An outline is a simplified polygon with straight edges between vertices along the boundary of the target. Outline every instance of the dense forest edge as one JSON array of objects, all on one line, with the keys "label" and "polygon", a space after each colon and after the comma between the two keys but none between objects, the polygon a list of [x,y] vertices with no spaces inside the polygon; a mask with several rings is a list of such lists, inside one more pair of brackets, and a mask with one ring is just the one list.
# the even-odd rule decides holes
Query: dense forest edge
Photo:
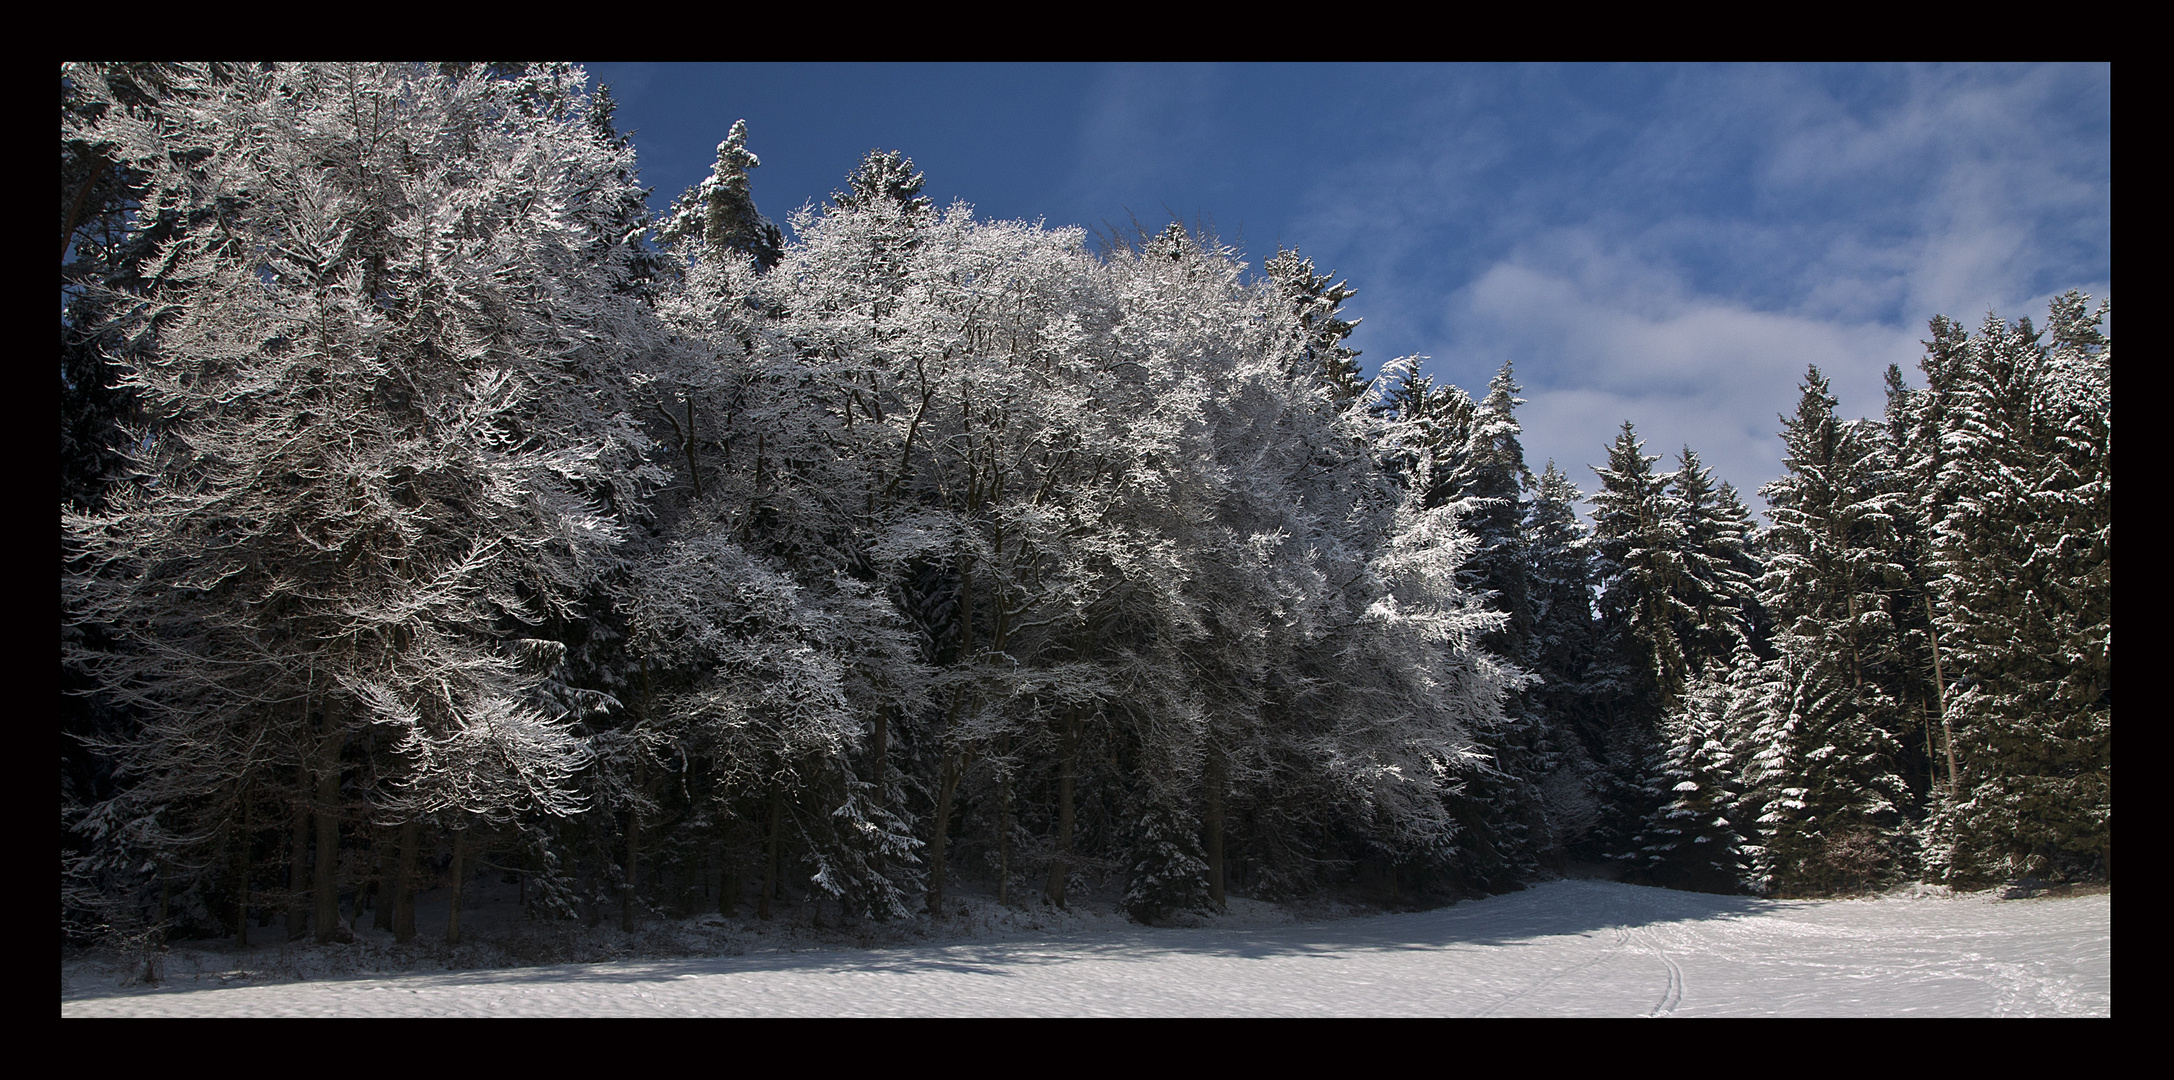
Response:
[{"label": "dense forest edge", "polygon": [[1639,884],[1786,897],[1845,895],[1907,884],[2110,883],[2111,308],[2072,290],[2033,321],[1934,319],[1916,373],[1890,367],[1884,415],[1848,420],[1816,367],[1778,416],[1787,473],[1758,491],[1766,523],[1688,447],[1653,455],[1627,420],[1591,477],[1525,461],[1509,364],[1475,397],[1399,357],[1368,379],[1351,347],[1353,287],[1288,249],[1251,268],[1205,229],[1177,223],[1100,236],[933,205],[904,153],[872,150],[829,200],[774,223],[749,195],[750,132],[731,126],[709,178],[654,214],[608,96],[568,65],[287,65],[97,63],[62,66],[62,943],[146,949],[183,937],[349,942],[362,927],[413,940],[418,892],[447,890],[446,942],[459,943],[462,890],[482,876],[514,884],[529,919],[622,927],[708,911],[770,919],[785,905],[844,926],[949,917],[960,889],[1059,910],[1100,889],[1138,922],[1333,894],[1410,907],[1508,891],[1592,863]]}]

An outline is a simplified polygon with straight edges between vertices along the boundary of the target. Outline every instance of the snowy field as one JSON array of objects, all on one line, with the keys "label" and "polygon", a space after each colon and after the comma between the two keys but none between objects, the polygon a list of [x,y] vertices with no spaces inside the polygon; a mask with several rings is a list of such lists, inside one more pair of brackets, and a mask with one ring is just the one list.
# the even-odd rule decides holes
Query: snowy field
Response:
[{"label": "snowy field", "polygon": [[1042,934],[986,929],[960,940],[874,949],[759,946],[732,956],[382,975],[220,986],[218,977],[174,978],[160,989],[119,989],[87,968],[63,969],[62,1016],[2110,1016],[2110,893],[2058,899],[1998,900],[1991,894],[1780,903],[1576,880],[1434,910],[1303,923],[1259,904],[1191,929],[1120,926]]}]

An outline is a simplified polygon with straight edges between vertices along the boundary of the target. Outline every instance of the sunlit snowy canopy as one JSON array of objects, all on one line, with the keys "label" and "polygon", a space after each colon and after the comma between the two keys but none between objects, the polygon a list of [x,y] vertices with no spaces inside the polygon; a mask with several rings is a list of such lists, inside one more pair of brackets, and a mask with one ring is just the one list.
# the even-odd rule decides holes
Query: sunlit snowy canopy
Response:
[{"label": "sunlit snowy canopy", "polygon": [[592,64],[591,83],[610,85],[658,203],[702,180],[728,125],[743,116],[763,160],[751,190],[773,217],[828,194],[870,146],[904,150],[922,166],[937,205],[964,198],[984,216],[1087,226],[1206,219],[1257,268],[1281,245],[1294,246],[1354,284],[1366,368],[1409,353],[1433,356],[1437,374],[1478,395],[1503,360],[1514,361],[1530,402],[1520,414],[1533,467],[1553,458],[1585,489],[1617,425],[1631,419],[1657,454],[1692,444],[1721,478],[1750,493],[1782,471],[1773,428],[1809,363],[1829,374],[1845,416],[1876,415],[1888,363],[1911,370],[1936,313],[1974,326],[1987,310],[2034,316],[2065,288],[2111,297],[2111,83],[2107,65],[2000,66],[990,65]]}]

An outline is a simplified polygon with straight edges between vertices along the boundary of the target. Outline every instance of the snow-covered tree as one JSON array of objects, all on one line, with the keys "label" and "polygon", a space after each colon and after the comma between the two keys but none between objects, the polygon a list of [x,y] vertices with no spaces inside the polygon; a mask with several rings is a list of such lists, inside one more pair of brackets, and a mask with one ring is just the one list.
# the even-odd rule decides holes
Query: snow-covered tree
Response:
[{"label": "snow-covered tree", "polygon": [[1576,510],[1585,497],[1550,459],[1534,491],[1525,527],[1533,612],[1533,642],[1529,669],[1537,680],[1523,695],[1541,729],[1543,777],[1539,782],[1550,835],[1538,841],[1548,850],[1578,845],[1599,823],[1601,807],[1595,788],[1603,785],[1596,761],[1606,760],[1610,684],[1594,612],[1594,570],[1590,538]]},{"label": "snow-covered tree", "polygon": [[1291,249],[1281,249],[1262,268],[1296,318],[1292,336],[1299,349],[1293,359],[1299,370],[1316,377],[1338,403],[1347,407],[1364,395],[1366,384],[1356,358],[1361,354],[1343,344],[1361,320],[1340,317],[1341,304],[1357,293],[1347,282],[1332,283],[1336,274],[1317,275],[1312,260]]},{"label": "snow-covered tree", "polygon": [[1808,894],[1863,888],[1889,880],[1907,865],[1906,833],[1901,813],[1906,787],[1891,766],[1898,748],[1865,703],[1863,685],[1853,682],[1844,659],[1827,650],[1829,642],[1807,634],[1784,632],[1775,641],[1779,657],[1761,678],[1754,724],[1741,737],[1752,753],[1745,777],[1745,804],[1758,833],[1748,884],[1757,891]]},{"label": "snow-covered tree", "polygon": [[916,170],[912,159],[897,151],[870,150],[849,179],[846,190],[832,193],[833,203],[842,209],[864,209],[872,207],[879,198],[910,214],[927,214],[933,210],[933,204],[921,193],[925,183],[925,176]]},{"label": "snow-covered tree", "polygon": [[1672,475],[1651,470],[1656,457],[1647,455],[1628,420],[1611,447],[1608,467],[1594,467],[1602,486],[1590,499],[1594,507],[1594,543],[1600,576],[1600,611],[1612,644],[1629,664],[1633,710],[1666,712],[1674,706],[1692,672],[1680,631],[1697,620],[1685,594],[1684,516],[1679,499],[1670,492]]},{"label": "snow-covered tree", "polygon": [[[83,570],[63,580],[81,618],[119,629],[130,651],[89,658],[105,690],[147,710],[146,734],[119,750],[136,785],[91,816],[92,830],[175,812],[195,821],[166,827],[169,850],[188,850],[251,778],[292,766],[312,777],[318,935],[335,934],[345,755],[369,730],[387,732],[399,764],[369,796],[389,816],[498,817],[518,810],[571,811],[567,778],[586,753],[560,716],[538,710],[538,677],[516,642],[609,562],[619,527],[600,505],[639,502],[644,438],[626,417],[601,409],[620,361],[644,339],[642,315],[617,291],[628,238],[599,238],[584,227],[585,205],[618,197],[627,163],[592,135],[578,71],[550,68],[510,81],[395,66],[309,65],[254,69],[223,82],[198,75],[156,123],[115,122],[116,152],[150,176],[145,204],[179,209],[184,225],[159,253],[158,288],[134,299],[121,324],[138,339],[127,378],[157,426],[131,449],[139,474],[102,513],[65,518]],[[562,104],[549,112],[523,106],[542,94]]]},{"label": "snow-covered tree", "polygon": [[1479,544],[1463,572],[1472,589],[1491,594],[1488,606],[1508,616],[1503,629],[1486,643],[1493,652],[1523,664],[1530,659],[1533,611],[1528,555],[1524,549],[1523,525],[1529,505],[1524,493],[1537,483],[1524,459],[1515,409],[1522,402],[1508,362],[1491,379],[1487,396],[1478,404],[1466,445],[1448,482],[1456,498],[1471,502],[1462,520]]},{"label": "snow-covered tree", "polygon": [[1783,417],[1786,474],[1762,488],[1773,524],[1765,537],[1766,573],[1760,580],[1761,603],[1776,623],[1784,670],[1786,710],[1770,722],[1787,726],[1756,739],[1768,784],[1780,791],[1761,812],[1763,872],[1777,890],[1816,890],[1865,885],[1905,868],[1909,854],[1901,818],[1907,787],[1896,773],[1897,731],[1910,726],[1889,683],[1897,658],[1891,594],[1903,581],[1893,542],[1895,501],[1882,471],[1881,431],[1875,424],[1840,422],[1826,382],[1815,367],[1807,375],[1796,414]]},{"label": "snow-covered tree", "polygon": [[[1436,504],[1453,503],[1460,508],[1463,527],[1473,534],[1477,546],[1461,572],[1461,580],[1493,610],[1505,616],[1502,626],[1481,642],[1488,652],[1525,668],[1533,664],[1535,603],[1524,522],[1530,505],[1525,493],[1537,483],[1524,460],[1515,408],[1523,402],[1508,362],[1492,378],[1484,400],[1455,408],[1456,427],[1469,427],[1462,445],[1442,457],[1448,475],[1432,484],[1427,497]],[[1547,736],[1523,690],[1511,693],[1500,722],[1476,728],[1473,733],[1488,761],[1474,764],[1451,802],[1465,828],[1461,873],[1474,887],[1485,889],[1529,877],[1537,870],[1533,854],[1547,842],[1538,836],[1548,832],[1538,786],[1548,765]]]},{"label": "snow-covered tree", "polygon": [[1681,521],[1684,618],[1675,635],[1685,651],[1685,668],[1695,673],[1715,664],[1725,664],[1736,649],[1751,643],[1758,616],[1755,573],[1759,568],[1750,544],[1752,525],[1749,512],[1730,484],[1715,485],[1713,475],[1688,445],[1681,452],[1678,469],[1670,476],[1670,492]]},{"label": "snow-covered tree", "polygon": [[711,173],[701,184],[685,193],[674,205],[659,228],[660,239],[669,246],[688,246],[698,241],[704,251],[753,259],[763,270],[774,266],[782,255],[783,235],[778,226],[757,210],[749,188],[749,171],[761,165],[758,157],[746,148],[746,122],[738,119],[718,147]]},{"label": "snow-covered tree", "polygon": [[1664,719],[1658,765],[1648,785],[1656,809],[1637,839],[1633,866],[1635,874],[1658,883],[1711,892],[1737,892],[1748,869],[1745,860],[1746,832],[1736,821],[1742,763],[1736,760],[1735,727],[1744,702],[1758,693],[1759,660],[1746,644],[1737,649],[1732,666],[1713,665],[1702,670],[1675,711]]},{"label": "snow-covered tree", "polygon": [[1882,431],[1874,424],[1839,421],[1825,378],[1814,367],[1807,375],[1799,407],[1794,417],[1783,417],[1786,475],[1762,488],[1773,524],[1765,538],[1768,570],[1759,583],[1777,623],[1798,633],[1822,636],[1854,684],[1863,684],[1893,659],[1894,639],[1891,593],[1902,581],[1902,568],[1895,562],[1894,525],[1895,499],[1883,477]]},{"label": "snow-covered tree", "polygon": [[1686,600],[1684,526],[1680,503],[1670,492],[1672,475],[1652,471],[1656,456],[1648,455],[1628,420],[1610,447],[1607,467],[1593,467],[1602,485],[1589,499],[1594,508],[1592,541],[1600,642],[1585,682],[1604,718],[1599,787],[1606,810],[1596,840],[1609,855],[1629,857],[1631,835],[1652,810],[1644,795],[1661,719],[1675,708],[1692,673],[1680,632],[1695,616]]},{"label": "snow-covered tree", "polygon": [[785,834],[790,831],[813,863],[811,883],[861,913],[882,917],[903,916],[920,891],[915,851],[920,845],[903,820],[889,810],[859,764],[876,715],[915,705],[923,691],[910,644],[890,603],[850,577],[836,576],[821,590],[806,588],[719,534],[678,542],[648,567],[634,604],[634,643],[659,691],[644,703],[641,736],[665,740],[684,757],[703,761],[716,816],[731,817],[739,805],[759,808],[764,839],[764,910],[775,893]]},{"label": "snow-covered tree", "polygon": [[1976,335],[1953,345],[1940,381],[1943,408],[1939,497],[1946,505],[1935,531],[1939,644],[1946,652],[1946,718],[1953,728],[1960,775],[1932,835],[1956,877],[1970,879],[2019,874],[2110,873],[2111,573],[2111,342],[2099,328],[2109,309],[2073,291],[2055,299],[2049,319],[2050,342],[2025,319],[2011,326],[1990,315]]}]

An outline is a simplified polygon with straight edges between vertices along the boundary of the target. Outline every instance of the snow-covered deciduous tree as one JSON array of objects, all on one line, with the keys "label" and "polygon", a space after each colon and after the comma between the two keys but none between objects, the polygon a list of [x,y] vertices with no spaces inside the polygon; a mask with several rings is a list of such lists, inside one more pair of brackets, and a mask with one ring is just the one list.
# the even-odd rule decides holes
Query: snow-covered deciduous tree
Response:
[{"label": "snow-covered deciduous tree", "polygon": [[761,808],[765,838],[764,907],[772,900],[786,831],[812,856],[812,883],[860,912],[882,918],[903,915],[919,890],[914,852],[920,845],[903,822],[886,808],[858,765],[877,714],[915,706],[924,692],[909,642],[890,604],[850,577],[836,576],[821,591],[804,587],[724,537],[715,534],[675,543],[648,567],[633,604],[633,645],[645,660],[647,677],[664,689],[643,703],[645,733],[704,763],[718,814],[730,817],[737,803]]},{"label": "snow-covered deciduous tree", "polygon": [[176,851],[203,834],[227,794],[276,768],[298,765],[314,778],[317,933],[334,934],[345,758],[372,728],[390,732],[398,764],[368,797],[382,815],[498,816],[525,809],[570,812],[566,781],[585,755],[561,716],[539,712],[519,639],[611,562],[620,527],[604,507],[637,504],[648,479],[641,431],[607,408],[620,364],[645,338],[643,315],[618,291],[629,238],[594,235],[589,205],[621,195],[627,155],[594,137],[577,71],[541,69],[511,81],[381,65],[302,65],[251,70],[225,82],[201,77],[153,123],[116,123],[115,151],[150,175],[145,204],[179,209],[185,225],[159,253],[158,287],[131,299],[120,324],[138,339],[127,378],[157,426],[130,449],[138,472],[102,513],[65,518],[83,569],[63,580],[80,618],[116,628],[128,651],[88,658],[105,689],[147,709],[146,734],[119,750],[138,783],[87,826],[106,827],[153,803],[200,819],[172,829]]}]

